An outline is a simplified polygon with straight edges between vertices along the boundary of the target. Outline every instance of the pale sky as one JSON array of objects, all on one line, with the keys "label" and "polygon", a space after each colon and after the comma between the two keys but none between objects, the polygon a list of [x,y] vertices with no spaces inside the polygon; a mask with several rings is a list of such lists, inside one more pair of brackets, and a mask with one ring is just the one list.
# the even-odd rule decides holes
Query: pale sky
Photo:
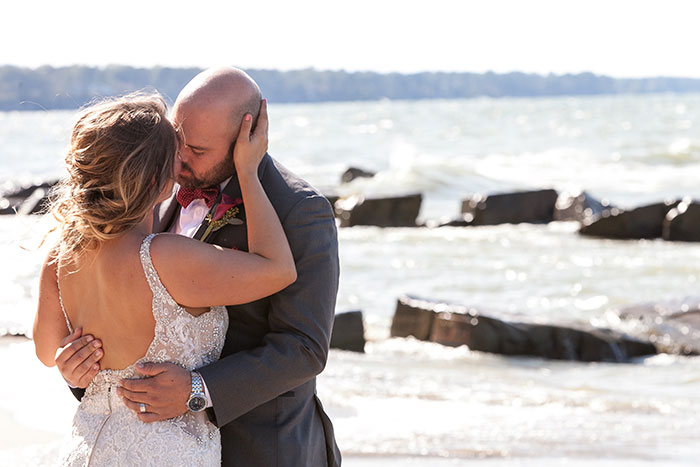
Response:
[{"label": "pale sky", "polygon": [[449,71],[497,72],[574,73],[586,71],[618,77],[678,76],[700,78],[700,2],[693,0],[420,0],[326,0],[166,1],[136,0],[104,1],[96,0],[6,0],[0,30],[0,63],[33,67],[47,64],[57,66],[70,64],[199,67],[228,64],[246,68],[364,70],[384,72]]}]

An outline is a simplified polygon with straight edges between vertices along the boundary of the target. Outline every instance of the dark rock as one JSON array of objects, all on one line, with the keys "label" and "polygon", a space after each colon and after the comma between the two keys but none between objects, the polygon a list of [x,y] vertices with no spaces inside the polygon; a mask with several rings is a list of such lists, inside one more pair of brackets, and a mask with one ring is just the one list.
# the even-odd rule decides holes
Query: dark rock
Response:
[{"label": "dark rock", "polygon": [[17,213],[21,215],[36,214],[47,212],[48,204],[49,188],[38,188],[17,208]]},{"label": "dark rock", "polygon": [[374,172],[368,171],[358,168],[354,167],[350,167],[342,174],[341,179],[341,183],[348,183],[357,178],[372,178],[377,174]]},{"label": "dark rock", "polygon": [[417,217],[420,211],[422,199],[422,194],[411,194],[402,196],[377,198],[365,198],[361,196],[356,196],[339,200],[335,204],[336,215],[340,220],[341,227],[349,227],[361,225],[367,225],[383,227],[415,227]]},{"label": "dark rock", "polygon": [[42,188],[48,190],[52,188],[58,181],[48,181],[26,186],[13,188],[4,193],[2,197],[9,198],[13,198],[24,199],[28,197],[34,193],[36,189]]},{"label": "dark rock", "polygon": [[559,195],[554,208],[554,221],[576,221],[583,223],[585,219],[595,217],[600,215],[607,209],[613,208],[607,200],[599,201],[586,192],[581,192],[577,194],[563,193]]},{"label": "dark rock", "polygon": [[655,204],[637,208],[629,211],[613,208],[605,211],[599,216],[585,220],[579,232],[583,235],[617,239],[647,239],[660,238],[662,234],[664,221],[668,212],[678,205],[678,201]]},{"label": "dark rock", "polygon": [[400,300],[394,320],[395,324],[400,310],[403,316],[398,320],[402,331],[396,333],[392,324],[392,336],[413,335],[421,339],[429,327],[429,340],[445,345],[454,346],[466,345],[472,350],[513,356],[517,355],[569,360],[592,361],[623,362],[638,356],[656,354],[656,349],[653,345],[611,330],[579,326],[558,326],[545,324],[522,322],[512,322],[492,316],[486,316],[474,308],[410,298]]},{"label": "dark rock", "polygon": [[334,348],[358,352],[364,352],[365,340],[364,333],[363,316],[361,311],[352,311],[337,314],[336,313],[329,347]]},{"label": "dark rock", "polygon": [[500,320],[478,315],[475,310],[465,313],[443,312],[436,315],[431,333],[430,340],[445,345],[453,346],[468,345],[473,350],[510,355],[523,355],[527,353],[526,345],[527,339],[525,333],[516,326],[509,325]]},{"label": "dark rock", "polygon": [[659,352],[686,355],[700,355],[700,297],[672,301],[640,304],[624,308],[617,311],[620,318],[627,323],[636,323],[632,328],[638,337],[651,341],[656,347]]},{"label": "dark rock", "polygon": [[48,195],[50,190],[59,182],[55,181],[44,182],[34,185],[7,189],[0,199],[0,214],[30,214],[42,212],[46,205]]},{"label": "dark rock", "polygon": [[684,200],[668,212],[664,221],[662,237],[666,240],[673,241],[684,241],[693,242],[700,241],[700,205],[688,199]]},{"label": "dark rock", "polygon": [[425,222],[422,226],[430,228],[443,227],[465,227],[471,225],[470,219],[472,218],[468,215],[466,219],[465,216],[460,216],[455,218],[430,219]]},{"label": "dark rock", "polygon": [[548,189],[535,191],[485,195],[478,194],[462,201],[462,213],[465,221],[474,226],[493,225],[508,223],[514,224],[521,223],[547,223],[553,220],[554,208],[558,195],[555,190]]},{"label": "dark rock", "polygon": [[11,205],[9,200],[2,198],[0,198],[0,215],[15,214],[15,210]]},{"label": "dark rock", "polygon": [[392,322],[390,334],[393,337],[404,337],[413,336],[417,339],[425,341],[430,338],[435,312],[431,307],[434,304],[409,296],[398,297],[396,309]]}]

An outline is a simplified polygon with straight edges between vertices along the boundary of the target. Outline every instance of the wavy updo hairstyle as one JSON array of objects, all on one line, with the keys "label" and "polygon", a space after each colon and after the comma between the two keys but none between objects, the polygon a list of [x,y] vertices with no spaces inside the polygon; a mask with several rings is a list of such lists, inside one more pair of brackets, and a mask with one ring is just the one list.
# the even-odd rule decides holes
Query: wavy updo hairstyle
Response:
[{"label": "wavy updo hairstyle", "polygon": [[71,263],[82,251],[96,249],[104,241],[118,237],[137,226],[151,211],[159,196],[174,178],[174,156],[177,150],[176,132],[166,117],[167,107],[158,93],[137,93],[98,102],[83,109],[73,129],[69,148],[65,158],[69,177],[60,183],[52,199],[51,211],[60,223],[60,248],[57,253],[59,258]]}]

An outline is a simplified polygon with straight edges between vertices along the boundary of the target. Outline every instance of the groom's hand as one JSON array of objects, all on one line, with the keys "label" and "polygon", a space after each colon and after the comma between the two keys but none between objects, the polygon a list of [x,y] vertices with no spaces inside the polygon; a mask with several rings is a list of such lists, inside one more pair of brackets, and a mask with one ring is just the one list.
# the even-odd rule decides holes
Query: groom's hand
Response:
[{"label": "groom's hand", "polygon": [[103,356],[103,352],[101,348],[101,343],[98,339],[94,339],[92,335],[82,335],[82,328],[77,328],[73,333],[66,337],[61,341],[60,346],[56,353],[55,362],[60,373],[69,385],[76,388],[86,388],[95,376],[99,370],[99,362]]},{"label": "groom's hand", "polygon": [[[136,413],[140,420],[147,422],[159,421],[172,418],[184,414],[188,410],[186,404],[191,392],[191,376],[189,371],[177,365],[169,363],[146,363],[135,367],[138,372],[149,377],[142,379],[127,379],[121,380],[117,393],[128,407]],[[146,413],[140,412],[140,404],[145,404]]]}]

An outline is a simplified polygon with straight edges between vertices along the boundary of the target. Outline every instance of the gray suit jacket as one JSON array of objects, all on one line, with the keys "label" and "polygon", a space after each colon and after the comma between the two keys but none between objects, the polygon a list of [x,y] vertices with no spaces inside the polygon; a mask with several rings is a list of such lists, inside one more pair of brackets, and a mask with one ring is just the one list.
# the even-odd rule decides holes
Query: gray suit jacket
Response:
[{"label": "gray suit jacket", "polygon": [[[337,235],[333,213],[329,202],[311,186],[266,155],[261,163],[258,173],[264,188],[281,221],[290,244],[297,268],[297,281],[279,293],[252,303],[228,307],[230,323],[221,360],[199,370],[205,381],[213,401],[213,421],[221,428],[223,465],[252,467],[287,466],[293,467],[340,466],[341,458],[335,439],[332,425],[316,395],[316,377],[325,367],[334,315],[339,273]],[[228,225],[208,235],[206,242],[247,251],[247,231],[245,225]],[[178,203],[172,199],[156,208],[155,231],[168,231],[178,210]],[[235,198],[242,196],[235,176],[222,192]],[[194,237],[201,238],[205,229],[203,225]]]}]

